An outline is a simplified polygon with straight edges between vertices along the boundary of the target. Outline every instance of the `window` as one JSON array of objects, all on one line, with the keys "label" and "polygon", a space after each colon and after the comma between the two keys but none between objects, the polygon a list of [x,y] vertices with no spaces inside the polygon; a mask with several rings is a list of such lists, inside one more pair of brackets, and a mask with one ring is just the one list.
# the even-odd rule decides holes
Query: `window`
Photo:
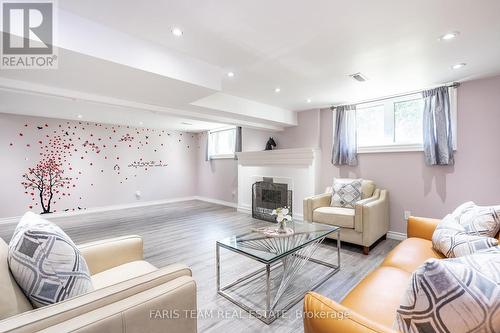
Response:
[{"label": "window", "polygon": [[236,127],[228,127],[214,130],[208,132],[208,157],[211,159],[234,158],[235,154],[236,140]]},{"label": "window", "polygon": [[358,148],[358,152],[367,152],[399,150],[421,150],[423,145],[423,131],[422,127],[424,102],[420,94],[417,94],[408,96],[361,104],[357,104],[356,116]]},{"label": "window", "polygon": [[[356,122],[358,153],[392,152],[407,151],[423,151],[423,118],[424,100],[420,93],[363,103],[356,104]],[[457,148],[457,89],[451,86],[449,90],[453,145],[455,151]]]}]

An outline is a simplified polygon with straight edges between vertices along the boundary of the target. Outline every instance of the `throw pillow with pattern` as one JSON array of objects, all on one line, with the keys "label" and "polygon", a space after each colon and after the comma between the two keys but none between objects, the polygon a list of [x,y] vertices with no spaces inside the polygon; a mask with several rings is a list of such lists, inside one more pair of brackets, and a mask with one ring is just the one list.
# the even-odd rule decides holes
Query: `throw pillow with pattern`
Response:
[{"label": "throw pillow with pattern", "polygon": [[472,202],[468,202],[461,205],[452,213],[446,216],[438,225],[432,236],[433,248],[439,251],[447,257],[452,258],[471,254],[475,252],[498,244],[498,240],[493,238],[498,232],[500,228],[500,217],[499,219],[500,206],[477,206]]},{"label": "throw pillow with pattern", "polygon": [[469,256],[453,259],[429,259],[413,273],[407,290],[396,313],[394,328],[403,333],[420,333],[424,332],[443,333],[464,333],[469,332],[500,333],[500,249],[494,247]]},{"label": "throw pillow with pattern", "polygon": [[331,205],[332,207],[355,208],[356,202],[360,200],[362,196],[362,179],[334,179],[332,190],[333,190],[332,194]]},{"label": "throw pillow with pattern", "polygon": [[8,262],[12,275],[34,307],[40,307],[58,302],[92,291],[93,288],[88,267],[80,251],[72,241],[59,227],[35,214],[29,212],[24,215],[19,223],[9,244]]}]

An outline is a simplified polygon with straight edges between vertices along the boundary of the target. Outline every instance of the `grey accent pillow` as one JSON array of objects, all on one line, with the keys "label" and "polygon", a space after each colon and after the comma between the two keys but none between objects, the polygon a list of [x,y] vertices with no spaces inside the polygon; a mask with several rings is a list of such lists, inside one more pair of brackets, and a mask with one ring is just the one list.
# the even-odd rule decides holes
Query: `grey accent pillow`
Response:
[{"label": "grey accent pillow", "polygon": [[500,206],[493,206],[489,207],[478,206],[471,202],[466,202],[458,207],[454,212],[446,216],[438,225],[432,236],[433,248],[449,258],[464,256],[489,247],[498,245],[498,240],[493,238],[498,232],[500,228],[500,217],[499,219]]},{"label": "grey accent pillow", "polygon": [[449,214],[440,222],[433,233],[432,240],[433,248],[440,252],[448,258],[453,258],[468,255],[480,250],[486,249],[490,247],[498,245],[498,240],[494,238],[469,233],[465,227],[457,223],[452,214]]},{"label": "grey accent pillow", "polygon": [[404,333],[419,333],[423,332],[448,333],[484,332],[489,333],[500,332],[500,250],[497,246],[469,256],[453,259],[429,259],[413,273],[407,290],[397,310],[394,328]]},{"label": "grey accent pillow", "polygon": [[332,194],[331,205],[332,207],[355,208],[356,202],[360,200],[362,196],[362,179],[337,179],[335,178],[333,183],[332,190]]},{"label": "grey accent pillow", "polygon": [[72,241],[59,227],[35,214],[28,211],[21,219],[9,244],[8,262],[12,275],[34,307],[40,307],[58,302],[92,291],[93,288],[88,267],[80,251]]}]

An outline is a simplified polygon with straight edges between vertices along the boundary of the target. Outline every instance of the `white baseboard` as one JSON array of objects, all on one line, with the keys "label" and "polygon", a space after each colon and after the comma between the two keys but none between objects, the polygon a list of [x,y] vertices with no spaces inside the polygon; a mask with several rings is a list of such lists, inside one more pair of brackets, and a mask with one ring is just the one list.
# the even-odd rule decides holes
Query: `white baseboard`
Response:
[{"label": "white baseboard", "polygon": [[[167,199],[151,201],[141,202],[137,202],[131,203],[90,208],[84,210],[72,211],[64,211],[52,213],[44,216],[44,218],[52,219],[53,218],[66,217],[75,216],[92,213],[104,212],[122,209],[134,208],[165,204],[170,203],[181,202],[186,201],[197,200],[197,196],[191,196],[187,197],[182,197]],[[7,223],[11,223],[14,221],[18,221],[22,216],[13,216],[15,217],[0,218],[0,224]]]},{"label": "white baseboard", "polygon": [[238,208],[238,207],[237,203],[227,201],[216,199],[200,196],[195,196],[194,199],[202,201],[216,204],[230,207],[234,208]]},{"label": "white baseboard", "polygon": [[406,239],[407,238],[407,234],[406,233],[402,233],[393,231],[389,231],[387,234],[387,238],[397,240],[401,240],[401,241]]},{"label": "white baseboard", "polygon": [[247,205],[238,205],[237,207],[237,211],[241,213],[251,214],[252,213],[252,209],[251,206]]}]

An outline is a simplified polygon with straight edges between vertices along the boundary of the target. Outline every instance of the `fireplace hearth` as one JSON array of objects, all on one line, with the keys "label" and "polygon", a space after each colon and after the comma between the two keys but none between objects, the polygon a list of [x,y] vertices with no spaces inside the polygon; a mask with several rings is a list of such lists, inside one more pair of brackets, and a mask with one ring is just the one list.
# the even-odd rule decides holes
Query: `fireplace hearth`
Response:
[{"label": "fireplace hearth", "polygon": [[280,207],[288,207],[289,211],[292,216],[292,191],[288,189],[288,184],[274,183],[273,178],[268,178],[264,177],[262,181],[255,182],[252,186],[252,217],[254,218],[271,222],[275,222],[276,217],[271,214],[273,210]]}]

